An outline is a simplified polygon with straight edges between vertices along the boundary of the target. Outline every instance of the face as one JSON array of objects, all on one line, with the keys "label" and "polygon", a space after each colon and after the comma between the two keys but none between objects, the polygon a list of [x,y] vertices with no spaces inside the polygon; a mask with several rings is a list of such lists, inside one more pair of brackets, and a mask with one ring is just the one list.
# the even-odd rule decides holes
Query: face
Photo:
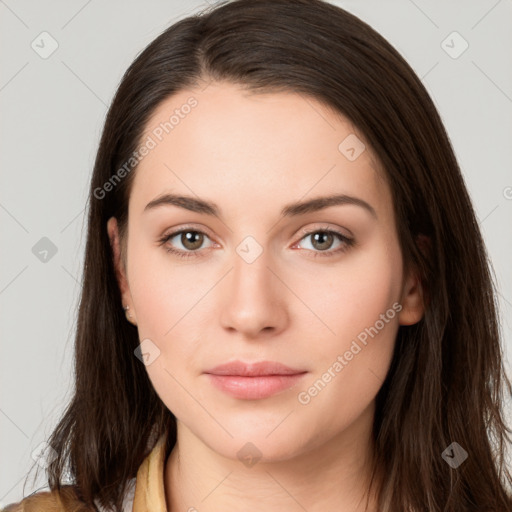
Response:
[{"label": "face", "polygon": [[[149,149],[136,170],[130,198],[125,267],[120,263],[116,219],[108,222],[124,304],[128,304],[148,356],[146,369],[157,394],[178,419],[178,428],[184,428],[217,453],[235,459],[241,447],[250,441],[265,461],[290,459],[350,432],[369,413],[388,370],[399,325],[416,323],[422,315],[421,294],[415,277],[403,275],[403,262],[396,232],[391,193],[368,145],[347,119],[337,115],[312,98],[290,93],[256,94],[245,92],[233,84],[213,83],[203,90],[183,90],[160,105],[147,125],[143,139]],[[235,361],[248,364],[265,361],[283,364],[295,373],[284,378],[282,368],[262,367],[267,377],[240,377],[241,371],[230,370],[231,377],[211,376],[212,368]],[[325,205],[309,201],[336,195],[340,201]]]}]

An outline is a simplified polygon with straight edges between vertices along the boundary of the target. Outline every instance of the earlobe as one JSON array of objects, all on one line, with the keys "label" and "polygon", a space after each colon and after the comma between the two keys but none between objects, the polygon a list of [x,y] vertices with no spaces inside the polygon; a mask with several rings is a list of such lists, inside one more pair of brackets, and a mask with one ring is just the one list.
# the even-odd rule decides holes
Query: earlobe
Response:
[{"label": "earlobe", "polygon": [[401,305],[403,305],[398,317],[400,325],[412,325],[418,323],[423,316],[425,308],[424,301],[424,296],[422,284],[419,278],[415,273],[411,272],[406,281],[403,289]]}]

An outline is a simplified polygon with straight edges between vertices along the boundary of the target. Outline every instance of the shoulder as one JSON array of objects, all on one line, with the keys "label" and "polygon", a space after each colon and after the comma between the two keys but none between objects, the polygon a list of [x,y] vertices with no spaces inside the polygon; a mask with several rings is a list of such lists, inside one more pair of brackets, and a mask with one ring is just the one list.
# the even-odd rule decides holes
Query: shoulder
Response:
[{"label": "shoulder", "polygon": [[74,486],[64,486],[58,491],[46,491],[33,494],[16,503],[13,503],[2,509],[2,512],[30,512],[34,511],[41,512],[92,512],[94,509],[88,506],[77,497]]}]

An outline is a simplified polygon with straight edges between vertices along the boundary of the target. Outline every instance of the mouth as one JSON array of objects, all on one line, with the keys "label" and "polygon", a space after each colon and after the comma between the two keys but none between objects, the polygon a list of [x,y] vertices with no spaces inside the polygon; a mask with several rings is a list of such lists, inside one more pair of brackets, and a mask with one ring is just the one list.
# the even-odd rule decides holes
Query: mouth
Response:
[{"label": "mouth", "polygon": [[266,398],[284,391],[296,385],[308,372],[304,370],[291,368],[280,363],[268,361],[253,363],[244,363],[239,360],[218,366],[204,372],[208,377],[213,385],[225,393],[239,399],[253,400]]}]

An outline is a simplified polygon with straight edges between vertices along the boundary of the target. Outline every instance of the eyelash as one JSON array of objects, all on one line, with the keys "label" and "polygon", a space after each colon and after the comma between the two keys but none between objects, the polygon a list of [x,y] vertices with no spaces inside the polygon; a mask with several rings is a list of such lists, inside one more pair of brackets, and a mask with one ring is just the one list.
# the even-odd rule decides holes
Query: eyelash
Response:
[{"label": "eyelash", "polygon": [[[338,249],[325,251],[308,251],[313,252],[313,258],[322,257],[330,257],[346,251],[351,247],[355,245],[355,240],[346,236],[335,230],[329,229],[317,229],[310,231],[302,232],[302,237],[299,242],[308,236],[318,233],[331,234],[335,235],[343,244]],[[180,234],[190,232],[202,234],[208,237],[208,235],[201,230],[190,228],[184,228],[165,235],[159,239],[159,246],[166,244],[171,239]],[[183,259],[200,257],[199,250],[193,251],[184,251],[175,249],[169,246],[165,247],[166,252],[171,253]]]}]

